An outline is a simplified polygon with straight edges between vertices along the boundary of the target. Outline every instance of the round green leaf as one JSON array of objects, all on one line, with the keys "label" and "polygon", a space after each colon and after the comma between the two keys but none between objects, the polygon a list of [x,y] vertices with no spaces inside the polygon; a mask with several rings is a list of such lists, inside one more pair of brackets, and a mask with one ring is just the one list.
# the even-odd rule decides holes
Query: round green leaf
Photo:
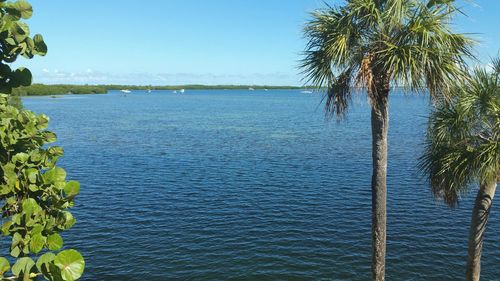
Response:
[{"label": "round green leaf", "polygon": [[25,163],[29,158],[29,154],[22,152],[15,154],[12,159],[13,162]]},{"label": "round green leaf", "polygon": [[16,258],[20,255],[21,251],[21,249],[17,246],[16,246],[10,251],[10,255],[13,257],[17,257]]},{"label": "round green leaf", "polygon": [[36,224],[32,226],[31,232],[33,235],[37,234],[41,234],[44,229],[44,226],[40,224]]},{"label": "round green leaf", "polygon": [[13,38],[10,37],[5,39],[6,43],[8,43],[8,44],[13,46],[17,45],[17,44]]},{"label": "round green leaf", "polygon": [[42,114],[38,116],[38,123],[39,129],[45,129],[47,126],[50,119],[47,115],[43,114]]},{"label": "round green leaf", "polygon": [[35,253],[35,254],[40,252],[43,248],[45,244],[46,240],[46,238],[40,234],[36,234],[31,238],[29,246],[31,252]]},{"label": "round green leaf", "polygon": [[[21,214],[16,214],[12,216],[11,220],[15,223],[19,225],[20,223],[21,225],[21,218],[22,218]],[[10,201],[10,200],[12,197],[7,200]],[[11,204],[15,204],[13,203],[8,203]],[[14,198],[15,200],[15,197]]]},{"label": "round green leaf", "polygon": [[55,168],[49,170],[43,174],[43,177],[46,182],[48,182],[52,183],[64,181],[66,177],[66,173],[63,169],[59,167],[55,167]]},{"label": "round green leaf", "polygon": [[[12,71],[10,66],[6,64],[0,63],[0,72],[1,76],[9,76],[11,72]],[[6,41],[9,42],[13,42],[10,40],[14,40],[11,38],[7,38]],[[5,97],[2,97],[2,104],[4,103]],[[8,97],[7,95],[4,96]],[[16,44],[15,41],[14,44]]]},{"label": "round green leaf", "polygon": [[76,222],[76,220],[70,212],[66,211],[63,212],[64,216],[64,228],[67,229],[71,228]]},{"label": "round green leaf", "polygon": [[14,170],[16,170],[16,166],[12,163],[8,163],[2,167],[4,174],[4,178],[7,184],[11,186],[15,184],[18,180],[17,172]]},{"label": "round green leaf", "polygon": [[42,56],[46,55],[46,54],[48,50],[47,45],[46,45],[42,36],[43,35],[38,34],[33,37],[34,45],[34,50],[36,53],[37,54]]},{"label": "round green leaf", "polygon": [[8,6],[9,10],[9,12],[24,19],[30,19],[33,13],[32,7],[27,1],[21,0],[15,1],[17,2],[12,3]]},{"label": "round green leaf", "polygon": [[19,276],[21,272],[25,273],[29,273],[31,269],[35,264],[33,260],[31,258],[27,257],[23,257],[19,259],[16,262],[12,267],[12,272],[15,276]]},{"label": "round green leaf", "polygon": [[85,265],[85,261],[79,252],[75,250],[66,250],[57,254],[57,255],[54,261],[55,265],[60,268],[61,272],[62,278],[67,281],[72,281],[77,279],[81,277],[83,273]]},{"label": "round green leaf", "polygon": [[52,157],[61,156],[64,154],[64,149],[63,151],[62,147],[54,146],[55,147],[50,147],[48,150],[48,152]]},{"label": "round green leaf", "polygon": [[[43,265],[46,265],[54,260],[56,256],[55,254],[51,252],[48,252],[39,257],[36,263],[36,266],[41,273],[43,270]],[[48,266],[45,267],[48,268]]]},{"label": "round green leaf", "polygon": [[12,26],[10,30],[12,34],[14,39],[19,43],[23,42],[29,35],[29,29],[28,25],[22,22],[15,22]]},{"label": "round green leaf", "polygon": [[6,258],[2,257],[0,257],[0,275],[2,275],[7,272],[8,272],[10,268],[10,264],[8,260]]},{"label": "round green leaf", "polygon": [[55,133],[46,131],[44,133],[43,131],[44,141],[47,143],[51,143],[56,141],[57,139],[57,137]]},{"label": "round green leaf", "polygon": [[59,250],[62,246],[63,244],[63,240],[61,236],[59,234],[55,233],[53,234],[48,236],[47,239],[48,248],[53,251]]},{"label": "round green leaf", "polygon": [[32,51],[34,50],[35,46],[34,40],[28,37],[27,39],[26,37],[25,44],[26,42],[27,51],[33,52]]},{"label": "round green leaf", "polygon": [[32,183],[36,183],[38,176],[38,170],[33,168],[29,168],[31,169],[27,169],[28,178],[31,184]]},{"label": "round green leaf", "polygon": [[28,199],[24,199],[22,205],[22,209],[24,214],[29,217],[30,216],[34,213],[35,213],[42,209],[41,208],[38,204],[35,199],[31,198],[26,198]]},{"label": "round green leaf", "polygon": [[14,86],[30,86],[32,82],[32,75],[29,69],[22,67],[21,67],[12,72],[11,76],[12,82]]},{"label": "round green leaf", "polygon": [[64,188],[64,192],[69,196],[73,196],[78,194],[80,189],[80,184],[76,181],[71,181],[67,182]]},{"label": "round green leaf", "polygon": [[13,222],[11,221],[7,221],[2,225],[1,230],[4,236],[7,236],[8,235],[10,231],[10,227],[12,226]]}]

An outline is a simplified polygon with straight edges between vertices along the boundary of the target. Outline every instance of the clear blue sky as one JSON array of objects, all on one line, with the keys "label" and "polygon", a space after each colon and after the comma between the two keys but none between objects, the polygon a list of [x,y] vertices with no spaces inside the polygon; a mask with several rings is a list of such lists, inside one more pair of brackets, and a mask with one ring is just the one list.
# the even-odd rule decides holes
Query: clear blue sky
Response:
[{"label": "clear blue sky", "polygon": [[[43,0],[31,0],[35,14],[29,21],[32,33],[42,33],[49,47],[49,54],[45,57],[38,57],[31,61],[23,60],[15,64],[29,66],[35,77],[35,82],[84,84],[107,83],[134,84],[246,84],[301,85],[300,76],[297,66],[306,41],[302,38],[302,28],[310,12],[325,5],[319,0],[170,0],[87,0],[83,1]],[[459,17],[456,28],[462,32],[475,32],[474,37],[482,42],[477,48],[480,59],[485,62],[500,51],[500,0],[476,0],[461,2],[469,17]],[[332,4],[339,1],[325,1]]]}]

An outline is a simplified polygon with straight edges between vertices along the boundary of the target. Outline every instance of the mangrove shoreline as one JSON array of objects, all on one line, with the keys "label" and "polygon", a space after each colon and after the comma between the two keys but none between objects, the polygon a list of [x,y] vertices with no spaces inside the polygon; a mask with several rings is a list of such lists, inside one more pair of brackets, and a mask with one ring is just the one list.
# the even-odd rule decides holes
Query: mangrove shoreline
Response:
[{"label": "mangrove shoreline", "polygon": [[263,89],[277,90],[305,89],[309,87],[289,86],[278,86],[256,85],[186,85],[164,86],[123,85],[80,85],[58,84],[52,84],[48,85],[44,84],[34,84],[30,86],[13,89],[12,95],[19,96],[43,96],[54,95],[77,94],[106,94],[108,91],[125,89],[130,90],[176,90],[184,89],[189,90],[245,90],[251,88],[257,90],[265,90]]}]

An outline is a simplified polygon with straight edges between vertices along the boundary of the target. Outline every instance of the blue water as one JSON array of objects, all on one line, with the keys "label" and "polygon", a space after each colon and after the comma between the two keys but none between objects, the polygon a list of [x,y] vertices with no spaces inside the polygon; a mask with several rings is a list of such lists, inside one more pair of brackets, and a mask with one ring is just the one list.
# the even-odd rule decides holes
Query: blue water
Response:
[{"label": "blue water", "polygon": [[[370,209],[371,145],[369,106],[364,96],[356,96],[347,121],[340,123],[325,121],[319,95],[303,94],[297,91],[188,91],[183,95],[158,91],[151,94],[137,92],[124,96],[118,92],[102,95],[24,98],[24,107],[51,116],[51,130],[56,132],[66,153],[59,164],[68,170],[69,178],[81,181],[82,189],[73,212],[78,220],[74,228],[64,234],[66,246],[79,249],[87,259],[84,280],[369,280],[371,259]],[[463,280],[472,194],[465,199],[458,209],[452,210],[434,200],[424,180],[416,168],[416,159],[421,151],[428,108],[428,97],[393,93],[390,105],[390,144],[388,174],[388,227],[387,280]],[[494,204],[485,239],[482,280],[498,280],[500,273],[500,204]]]}]

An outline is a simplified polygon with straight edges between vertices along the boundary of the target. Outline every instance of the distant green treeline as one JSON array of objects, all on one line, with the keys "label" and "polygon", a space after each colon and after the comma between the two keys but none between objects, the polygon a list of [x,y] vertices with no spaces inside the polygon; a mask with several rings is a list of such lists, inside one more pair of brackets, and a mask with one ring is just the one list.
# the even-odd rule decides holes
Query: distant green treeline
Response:
[{"label": "distant green treeline", "polygon": [[52,85],[34,84],[30,86],[16,88],[12,90],[12,94],[18,96],[34,96],[53,95],[66,94],[70,93],[75,94],[93,94],[97,93],[101,94],[103,93],[107,93],[107,88],[102,86],[80,85]]},{"label": "distant green treeline", "polygon": [[254,85],[189,85],[167,86],[149,86],[127,85],[68,85],[58,84],[54,85],[34,84],[27,87],[20,87],[13,90],[12,94],[18,96],[42,96],[46,95],[75,94],[104,94],[111,90],[120,90],[124,89],[133,90],[178,90],[182,89],[191,90],[203,90],[226,89],[230,90],[241,89],[247,89],[251,88],[256,89],[301,89],[306,87],[288,86],[276,86]]},{"label": "distant green treeline", "polygon": [[154,86],[120,85],[99,85],[109,90],[120,90],[124,89],[133,90],[149,90],[147,89],[156,90],[178,90],[182,89],[191,90],[205,90],[216,89],[220,90],[225,89],[230,90],[243,89],[247,89],[251,88],[256,89],[300,89],[303,87],[293,86],[277,86],[255,85],[201,85],[193,84],[189,85],[164,86]]}]

